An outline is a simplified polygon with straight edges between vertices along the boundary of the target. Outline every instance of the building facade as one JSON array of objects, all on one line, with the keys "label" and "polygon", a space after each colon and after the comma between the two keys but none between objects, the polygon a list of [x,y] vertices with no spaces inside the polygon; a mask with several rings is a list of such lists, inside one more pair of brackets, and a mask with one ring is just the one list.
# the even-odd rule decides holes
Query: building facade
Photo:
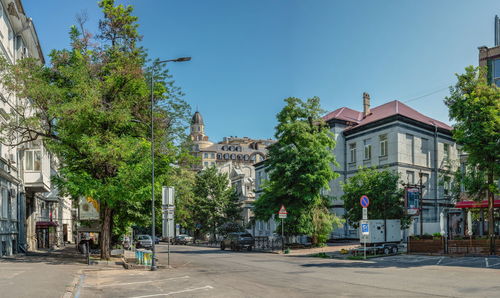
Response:
[{"label": "building facade", "polygon": [[[48,230],[53,230],[53,238],[57,238],[57,221],[59,214],[56,210],[61,207],[54,200],[59,202],[59,198],[47,197],[48,193],[52,190],[50,181],[51,173],[51,158],[40,139],[32,142],[16,146],[0,144],[0,256],[8,255],[37,249],[50,238]],[[33,21],[26,14],[20,0],[0,0],[0,50],[2,55],[9,63],[14,64],[22,58],[30,57],[39,60],[41,64],[45,62]],[[17,116],[12,108],[21,104],[27,106],[29,111],[29,101],[7,92],[0,86],[0,121],[5,121]]]},{"label": "building facade", "polygon": [[243,209],[242,214],[244,226],[248,223],[253,215],[252,210],[252,204],[255,199],[255,171],[253,164],[258,163],[266,159],[267,151],[267,147],[273,143],[273,140],[253,139],[246,137],[240,138],[232,136],[224,138],[221,142],[215,143],[211,142],[205,132],[205,125],[202,116],[199,112],[195,112],[191,122],[190,137],[193,144],[192,153],[195,157],[199,158],[200,162],[194,169],[201,170],[213,166],[217,167],[218,171],[221,173],[227,174],[229,179],[228,183],[234,187],[239,195],[241,206]]},{"label": "building facade", "polygon": [[205,125],[202,117],[199,112],[195,112],[192,118],[191,124],[190,135],[193,145],[192,154],[199,158],[201,163],[196,167],[199,170],[212,166],[216,166],[222,172],[229,174],[234,166],[239,165],[251,165],[266,159],[267,147],[274,142],[271,140],[252,139],[247,137],[240,138],[236,137],[224,137],[223,141],[216,143],[211,142],[205,132]]},{"label": "building facade", "polygon": [[[362,112],[343,107],[329,113],[323,117],[330,127],[336,141],[336,146],[333,152],[339,165],[333,168],[341,176],[330,183],[330,195],[335,198],[333,204],[333,212],[342,217],[345,212],[341,198],[342,192],[341,182],[345,182],[358,171],[360,167],[374,167],[378,169],[387,169],[398,173],[402,182],[409,184],[423,184],[423,232],[431,234],[439,231],[439,215],[442,209],[452,205],[448,193],[452,174],[459,165],[459,151],[452,137],[451,126],[426,116],[398,101],[392,101],[370,109],[370,95],[363,93],[363,104],[364,108]],[[332,238],[358,238],[358,232],[347,224],[332,233]],[[419,217],[414,217],[414,221],[409,230],[409,235],[420,233]]]}]

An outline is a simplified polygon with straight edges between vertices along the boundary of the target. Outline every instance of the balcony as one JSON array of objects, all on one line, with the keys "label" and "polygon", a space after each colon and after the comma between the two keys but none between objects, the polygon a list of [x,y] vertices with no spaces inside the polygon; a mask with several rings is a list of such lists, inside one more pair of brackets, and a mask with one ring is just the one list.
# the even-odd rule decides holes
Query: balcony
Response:
[{"label": "balcony", "polygon": [[25,171],[24,174],[24,184],[27,192],[41,192],[41,193],[50,191],[50,176],[48,175],[44,175],[42,171]]},{"label": "balcony", "polygon": [[36,193],[42,193],[49,192],[51,187],[51,169],[50,156],[38,139],[32,142],[27,144],[22,149],[21,157],[22,159],[24,184],[27,192]]}]

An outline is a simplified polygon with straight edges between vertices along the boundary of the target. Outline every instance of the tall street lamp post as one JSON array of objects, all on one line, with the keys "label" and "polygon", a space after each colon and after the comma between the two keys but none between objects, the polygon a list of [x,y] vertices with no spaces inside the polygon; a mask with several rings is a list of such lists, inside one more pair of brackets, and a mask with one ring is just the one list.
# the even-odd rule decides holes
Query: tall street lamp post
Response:
[{"label": "tall street lamp post", "polygon": [[[190,61],[192,57],[181,57],[181,58],[166,60],[159,61],[155,61],[152,66],[151,75],[151,107],[150,105],[151,113],[151,148],[152,170],[152,223],[152,254],[151,271],[156,271],[157,269],[156,263],[155,240],[155,204],[154,187],[155,183],[154,164],[154,123],[153,119],[154,115],[154,82],[155,68],[159,65],[163,63],[172,62],[183,62]],[[167,240],[170,241],[170,239]]]}]

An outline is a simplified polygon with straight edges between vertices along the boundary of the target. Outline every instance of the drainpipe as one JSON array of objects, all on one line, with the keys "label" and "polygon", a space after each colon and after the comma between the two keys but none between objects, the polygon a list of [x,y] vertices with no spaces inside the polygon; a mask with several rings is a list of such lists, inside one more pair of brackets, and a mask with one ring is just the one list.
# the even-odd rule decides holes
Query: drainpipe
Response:
[{"label": "drainpipe", "polygon": [[435,130],[434,131],[434,150],[435,152],[434,157],[435,177],[434,175],[435,195],[435,202],[434,207],[436,216],[437,216],[438,206],[438,168],[439,170],[438,161],[438,134],[437,125],[433,122]]},{"label": "drainpipe", "polygon": [[[347,141],[345,136],[342,132],[342,135],[344,139],[344,157],[343,180],[345,184],[347,180],[346,175],[347,177]],[[346,222],[344,225],[344,235],[346,239],[348,236],[348,227]],[[344,209],[344,215],[345,213],[345,207]]]}]

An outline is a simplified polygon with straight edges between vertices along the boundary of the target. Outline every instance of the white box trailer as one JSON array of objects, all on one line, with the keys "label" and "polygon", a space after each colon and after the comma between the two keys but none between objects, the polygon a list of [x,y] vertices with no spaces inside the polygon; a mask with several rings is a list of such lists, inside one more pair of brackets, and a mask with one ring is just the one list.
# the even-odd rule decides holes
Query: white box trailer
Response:
[{"label": "white box trailer", "polygon": [[369,234],[367,235],[361,235],[361,228],[358,228],[359,238],[360,236],[360,242],[364,243],[366,239],[367,244],[397,243],[402,241],[401,232],[401,224],[399,219],[389,219],[385,220],[381,219],[377,219],[375,220],[368,220]]}]

